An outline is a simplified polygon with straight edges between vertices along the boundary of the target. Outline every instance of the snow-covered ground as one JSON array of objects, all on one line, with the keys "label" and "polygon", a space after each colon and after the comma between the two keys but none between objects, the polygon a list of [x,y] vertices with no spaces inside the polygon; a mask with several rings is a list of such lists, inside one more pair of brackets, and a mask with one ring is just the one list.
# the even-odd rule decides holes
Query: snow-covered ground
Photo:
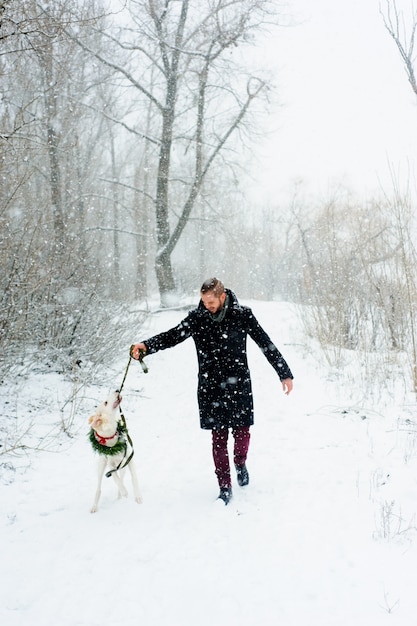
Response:
[{"label": "snow-covered ground", "polygon": [[[411,407],[401,397],[396,406],[387,404],[382,397],[368,405],[355,400],[355,392],[317,361],[289,304],[251,302],[254,313],[282,351],[295,375],[294,393],[286,397],[273,370],[250,339],[248,347],[255,399],[255,422],[248,461],[251,485],[241,489],[234,482],[234,499],[228,507],[216,499],[218,490],[211,457],[210,433],[199,429],[196,396],[196,359],[193,340],[147,358],[149,373],[144,375],[137,363],[132,363],[124,386],[122,406],[135,447],[135,459],[144,504],[138,505],[130,498],[117,501],[114,481],[105,479],[99,511],[91,516],[97,459],[88,442],[88,417],[108,391],[120,385],[128,359],[110,365],[106,380],[85,392],[79,413],[73,418],[71,438],[62,433],[58,439],[49,436],[51,424],[60,424],[60,408],[71,390],[58,375],[38,373],[13,385],[4,383],[0,401],[2,437],[14,423],[26,446],[37,431],[45,434],[50,450],[26,456],[0,454],[0,624],[7,626],[270,626],[384,626],[415,626],[417,622],[417,538],[415,517],[417,508],[417,465],[416,424]],[[171,327],[184,316],[184,311],[165,311],[151,316],[140,334],[132,329],[132,342]],[[24,424],[32,425],[32,432],[24,433]]]}]

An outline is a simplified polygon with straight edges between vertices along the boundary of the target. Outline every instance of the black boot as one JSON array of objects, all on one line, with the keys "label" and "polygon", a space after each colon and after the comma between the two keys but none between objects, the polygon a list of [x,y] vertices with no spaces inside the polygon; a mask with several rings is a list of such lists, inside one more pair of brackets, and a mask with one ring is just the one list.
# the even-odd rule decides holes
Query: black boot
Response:
[{"label": "black boot", "polygon": [[240,487],[245,486],[249,484],[249,474],[245,464],[241,465],[243,466],[239,466],[235,465],[236,470],[237,474],[237,480]]},{"label": "black boot", "polygon": [[224,504],[228,506],[228,504],[232,498],[232,491],[231,487],[222,487],[221,486],[220,491],[218,498],[219,499],[223,500]]}]

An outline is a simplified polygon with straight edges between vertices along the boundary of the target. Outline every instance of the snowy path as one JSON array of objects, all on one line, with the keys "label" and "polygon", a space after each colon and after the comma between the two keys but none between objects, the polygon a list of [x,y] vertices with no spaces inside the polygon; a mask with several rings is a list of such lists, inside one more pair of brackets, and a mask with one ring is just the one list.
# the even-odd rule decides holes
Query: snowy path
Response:
[{"label": "snowy path", "polygon": [[[192,341],[147,359],[150,372],[145,377],[137,364],[132,365],[124,390],[123,408],[136,449],[135,457],[144,503],[139,506],[130,499],[117,502],[112,482],[105,483],[99,513],[89,514],[95,486],[95,461],[84,434],[84,427],[72,446],[58,454],[40,455],[26,473],[9,486],[0,486],[2,554],[0,569],[0,623],[9,626],[136,626],[259,626],[385,626],[414,626],[417,622],[415,584],[417,569],[416,549],[409,543],[381,542],[373,538],[378,528],[372,489],[376,427],[369,416],[353,413],[343,414],[335,399],[340,391],[331,388],[298,346],[288,311],[282,305],[263,305],[259,318],[283,352],[296,376],[294,394],[285,398],[276,375],[255,346],[248,351],[254,383],[256,417],[248,464],[252,482],[244,490],[234,484],[234,499],[228,508],[215,500],[218,491],[211,461],[210,434],[199,430],[196,400],[196,360]],[[152,333],[167,328],[183,316],[179,313],[165,313],[152,318]],[[78,417],[82,427],[87,415]]]}]

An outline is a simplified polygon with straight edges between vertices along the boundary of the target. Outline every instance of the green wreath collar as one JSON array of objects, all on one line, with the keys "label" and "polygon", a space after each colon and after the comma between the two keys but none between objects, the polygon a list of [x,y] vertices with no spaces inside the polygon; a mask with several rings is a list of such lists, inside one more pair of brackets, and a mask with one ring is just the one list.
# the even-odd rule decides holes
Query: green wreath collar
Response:
[{"label": "green wreath collar", "polygon": [[113,446],[111,447],[101,444],[96,438],[94,429],[90,429],[89,435],[88,436],[93,449],[97,453],[106,455],[113,456],[125,451],[126,447],[126,440],[124,436],[124,430],[120,424],[119,425],[116,432],[119,436],[118,442]]}]

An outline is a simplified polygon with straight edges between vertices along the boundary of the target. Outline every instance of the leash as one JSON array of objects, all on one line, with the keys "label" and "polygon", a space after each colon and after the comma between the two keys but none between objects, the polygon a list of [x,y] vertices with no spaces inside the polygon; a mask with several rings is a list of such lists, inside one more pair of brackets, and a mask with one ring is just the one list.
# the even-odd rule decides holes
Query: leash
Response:
[{"label": "leash", "polygon": [[[134,343],[130,346],[129,355],[129,359],[124,375],[121,385],[119,389],[119,392],[121,392],[125,382],[132,358],[133,358],[132,353],[134,347]],[[148,368],[146,364],[143,359],[146,353],[142,350],[140,350],[139,355],[139,362],[141,366],[144,373],[148,373]]]},{"label": "leash", "polygon": [[[148,368],[143,359],[146,353],[145,351],[141,350],[139,352],[139,359],[138,359],[144,373],[148,373]],[[134,345],[131,345],[130,350],[130,358],[132,358],[132,351],[134,347]]]},{"label": "leash", "polygon": [[123,412],[119,403],[119,409],[122,425],[122,431],[125,436],[131,447],[131,453],[126,461],[127,449],[127,445],[125,441],[124,450],[124,455],[117,467],[111,470],[106,473],[106,477],[111,477],[113,473],[127,466],[132,459],[134,455],[134,449],[133,442],[129,434],[127,427],[126,421]]},{"label": "leash", "polygon": [[[124,455],[117,467],[111,470],[106,473],[106,477],[110,477],[115,472],[126,467],[134,456],[134,449],[133,442],[129,434],[125,418],[121,408],[121,404],[119,404],[119,409],[121,420],[123,433],[125,433],[127,440],[131,447],[131,453],[126,461],[127,447],[125,443]],[[132,358],[132,352],[134,345],[132,344],[130,348],[129,355],[129,359],[124,375],[119,391],[120,394],[125,382]],[[148,373],[149,370],[143,360],[145,353],[141,350],[139,356],[139,361],[141,365],[142,369],[144,373]]]}]

